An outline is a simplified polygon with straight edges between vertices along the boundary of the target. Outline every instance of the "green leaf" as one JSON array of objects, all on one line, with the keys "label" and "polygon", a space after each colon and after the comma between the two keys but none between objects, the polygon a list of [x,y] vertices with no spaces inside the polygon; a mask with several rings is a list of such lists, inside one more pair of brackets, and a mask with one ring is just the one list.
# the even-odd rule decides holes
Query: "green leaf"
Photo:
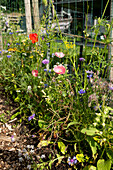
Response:
[{"label": "green leaf", "polygon": [[36,146],[40,148],[46,146],[47,146],[51,143],[53,143],[47,140],[43,140],[41,141],[40,141],[38,145]]},{"label": "green leaf", "polygon": [[77,152],[77,146],[76,148],[77,142],[76,144],[75,142],[74,147],[75,152]]},{"label": "green leaf", "polygon": [[81,123],[77,122],[73,121],[74,122],[70,122],[67,126],[68,129],[69,127],[70,126],[79,124]]},{"label": "green leaf", "polygon": [[89,170],[96,170],[96,167],[94,166],[90,166]]},{"label": "green leaf", "polygon": [[99,131],[95,128],[94,128],[88,127],[90,128],[85,128],[81,130],[81,132],[87,135],[92,136],[99,134]]},{"label": "green leaf", "polygon": [[17,112],[17,113],[11,116],[11,120],[18,116],[20,113],[21,115],[21,112]]},{"label": "green leaf", "polygon": [[86,139],[90,146],[92,151],[92,155],[94,158],[94,156],[97,152],[97,141],[96,143],[92,137],[87,137],[87,139]]},{"label": "green leaf", "polygon": [[58,146],[60,150],[64,155],[66,151],[66,147],[64,143],[62,142],[58,142]]},{"label": "green leaf", "polygon": [[46,122],[42,120],[38,120],[38,124],[40,128],[44,128],[43,127],[46,123]]},{"label": "green leaf", "polygon": [[111,160],[104,161],[106,160],[103,159],[99,159],[97,163],[97,170],[110,170],[111,166],[111,162],[112,164]]}]

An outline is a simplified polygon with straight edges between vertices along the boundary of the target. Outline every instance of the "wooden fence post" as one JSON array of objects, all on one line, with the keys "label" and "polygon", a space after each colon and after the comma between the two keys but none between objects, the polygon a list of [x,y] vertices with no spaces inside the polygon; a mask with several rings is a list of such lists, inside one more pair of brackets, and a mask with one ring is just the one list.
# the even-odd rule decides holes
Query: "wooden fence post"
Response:
[{"label": "wooden fence post", "polygon": [[31,13],[30,0],[24,0],[25,6],[25,10],[26,20],[26,24],[27,32],[29,35],[32,31],[32,26]]},{"label": "wooden fence post", "polygon": [[[111,59],[111,64],[113,64],[113,46],[110,46],[109,44],[108,55],[109,59]],[[111,0],[110,9],[111,7],[110,12],[110,21],[112,21],[113,19],[113,0]],[[113,65],[110,69],[110,81],[113,81]],[[111,35],[111,39],[113,39],[113,29],[112,27]],[[110,43],[113,45],[113,42]]]},{"label": "wooden fence post", "polygon": [[1,6],[0,8],[0,50],[1,52],[3,48],[2,39],[2,30],[1,17]]},{"label": "wooden fence post", "polygon": [[39,0],[32,0],[33,12],[34,26],[34,28],[37,32],[38,31],[40,27],[40,23],[39,12]]}]

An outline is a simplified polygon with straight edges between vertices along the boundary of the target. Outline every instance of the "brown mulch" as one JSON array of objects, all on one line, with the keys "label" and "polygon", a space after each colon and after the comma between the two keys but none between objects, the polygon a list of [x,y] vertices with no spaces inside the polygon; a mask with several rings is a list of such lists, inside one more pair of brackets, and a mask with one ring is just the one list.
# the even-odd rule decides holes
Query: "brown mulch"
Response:
[{"label": "brown mulch", "polygon": [[[39,149],[37,146],[39,142],[38,136],[32,133],[29,126],[24,123],[25,122],[19,123],[19,121],[16,117],[13,121],[9,118],[17,111],[17,105],[13,103],[0,91],[0,170],[22,170],[33,169],[35,168],[31,168],[30,165],[33,165],[34,161],[36,164],[40,163],[40,159],[41,155],[44,155],[46,157],[42,159],[46,162],[48,159],[50,153],[52,155],[53,153],[50,148],[47,147]],[[68,164],[62,163],[56,167],[55,164],[53,164],[51,169],[53,170],[71,170],[73,169],[69,167]],[[49,168],[45,167],[44,170],[49,169],[51,168]]]}]

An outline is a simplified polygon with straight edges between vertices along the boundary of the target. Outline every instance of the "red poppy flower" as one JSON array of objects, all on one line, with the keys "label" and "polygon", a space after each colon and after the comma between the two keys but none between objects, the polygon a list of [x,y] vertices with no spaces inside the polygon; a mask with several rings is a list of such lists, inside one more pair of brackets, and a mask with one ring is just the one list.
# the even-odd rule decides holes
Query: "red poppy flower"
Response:
[{"label": "red poppy flower", "polygon": [[33,44],[35,44],[33,43],[38,42],[38,35],[35,33],[33,33],[29,35],[30,41],[31,39]]},{"label": "red poppy flower", "polygon": [[57,56],[58,58],[62,58],[66,55],[62,52],[55,52],[55,56]]},{"label": "red poppy flower", "polygon": [[38,76],[38,70],[32,70],[32,75],[36,77]]},{"label": "red poppy flower", "polygon": [[64,74],[66,70],[64,66],[62,65],[57,65],[59,66],[55,66],[53,70],[54,70],[55,73],[60,74]]}]

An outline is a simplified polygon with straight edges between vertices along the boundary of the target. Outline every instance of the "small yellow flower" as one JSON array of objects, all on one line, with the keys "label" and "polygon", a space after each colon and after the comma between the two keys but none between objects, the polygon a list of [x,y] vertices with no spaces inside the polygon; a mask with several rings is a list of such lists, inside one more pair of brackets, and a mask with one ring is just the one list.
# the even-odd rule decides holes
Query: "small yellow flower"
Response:
[{"label": "small yellow flower", "polygon": [[84,162],[84,155],[82,154],[78,154],[77,153],[76,158],[79,162]]},{"label": "small yellow flower", "polygon": [[14,77],[14,74],[12,74],[12,77]]},{"label": "small yellow flower", "polygon": [[33,56],[28,57],[31,58],[33,58]]},{"label": "small yellow flower", "polygon": [[16,51],[12,48],[9,48],[8,51]]}]

